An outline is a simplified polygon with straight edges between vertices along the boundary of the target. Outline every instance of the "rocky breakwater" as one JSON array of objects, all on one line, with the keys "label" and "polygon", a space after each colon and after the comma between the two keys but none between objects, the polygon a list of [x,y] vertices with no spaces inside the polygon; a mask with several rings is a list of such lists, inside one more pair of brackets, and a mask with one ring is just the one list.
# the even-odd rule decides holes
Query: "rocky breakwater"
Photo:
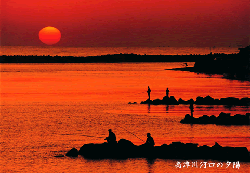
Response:
[{"label": "rocky breakwater", "polygon": [[198,105],[219,105],[238,106],[250,106],[250,98],[246,97],[242,98],[229,97],[217,99],[212,97],[208,95],[209,96],[204,97],[198,96],[195,101],[193,99],[185,100],[181,98],[178,99],[178,100],[173,96],[168,97],[166,96],[162,98],[164,99],[159,99],[151,100],[147,99],[146,101],[142,101],[141,104],[145,104],[160,105],[173,105],[186,104],[190,104],[192,103]]},{"label": "rocky breakwater", "polygon": [[162,104],[167,105],[179,105],[179,103],[175,98],[174,96],[169,96],[171,97],[164,96],[162,100],[158,99],[153,100],[147,99],[146,101],[142,101],[141,104],[147,104],[158,105]]},{"label": "rocky breakwater", "polygon": [[245,115],[237,114],[233,116],[230,115],[230,113],[227,113],[221,112],[218,117],[213,116],[215,115],[207,116],[209,115],[204,115],[198,118],[195,118],[191,116],[188,114],[185,115],[185,118],[180,121],[180,123],[187,124],[209,124],[226,125],[250,125],[250,113],[246,113]]}]

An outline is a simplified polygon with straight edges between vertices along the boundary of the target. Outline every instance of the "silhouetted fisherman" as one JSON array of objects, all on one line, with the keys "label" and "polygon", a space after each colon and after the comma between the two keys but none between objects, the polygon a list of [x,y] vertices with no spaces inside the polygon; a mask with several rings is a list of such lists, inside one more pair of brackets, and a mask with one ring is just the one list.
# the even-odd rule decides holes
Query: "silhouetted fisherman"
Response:
[{"label": "silhouetted fisherman", "polygon": [[169,89],[167,87],[166,92],[166,97],[170,98],[169,97]]},{"label": "silhouetted fisherman", "polygon": [[108,144],[116,144],[117,143],[116,139],[116,135],[113,133],[111,129],[109,129],[109,136],[104,139],[107,140]]},{"label": "silhouetted fisherman", "polygon": [[150,100],[150,96],[151,90],[149,86],[148,87],[148,91],[147,89],[148,97],[149,97],[148,100]]},{"label": "silhouetted fisherman", "polygon": [[154,147],[155,144],[153,138],[152,138],[150,133],[147,133],[147,139],[145,145],[149,147]]},{"label": "silhouetted fisherman", "polygon": [[194,107],[193,108],[193,103],[190,103],[189,110],[190,108],[191,113],[191,117],[193,117]]}]

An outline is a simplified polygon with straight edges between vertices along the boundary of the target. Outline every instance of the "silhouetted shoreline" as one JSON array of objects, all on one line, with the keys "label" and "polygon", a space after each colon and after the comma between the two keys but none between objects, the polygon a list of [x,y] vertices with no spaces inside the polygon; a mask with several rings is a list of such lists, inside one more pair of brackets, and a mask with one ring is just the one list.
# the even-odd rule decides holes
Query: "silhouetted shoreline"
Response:
[{"label": "silhouetted shoreline", "polygon": [[236,55],[235,56],[231,55],[227,56],[212,55],[209,57],[205,59],[196,59],[194,67],[179,68],[173,69],[171,70],[177,70],[194,72],[198,73],[213,74],[218,74],[222,75],[226,78],[231,79],[235,79],[245,81],[250,81],[250,46],[248,46],[244,48],[239,48],[240,52]]},{"label": "silhouetted shoreline", "polygon": [[246,147],[222,147],[216,142],[214,146],[210,147],[206,145],[200,146],[198,148],[198,144],[194,143],[173,142],[169,145],[165,144],[158,146],[150,147],[146,147],[142,145],[138,146],[133,144],[131,141],[124,139],[120,139],[117,144],[111,145],[107,143],[95,144],[91,143],[89,144],[85,144],[81,147],[79,151],[75,148],[72,149],[66,153],[66,156],[72,157],[76,157],[80,155],[88,159],[119,159],[138,158],[157,159],[155,158],[166,159],[207,159],[229,161],[240,161],[249,162],[250,158],[249,153]]},{"label": "silhouetted shoreline", "polygon": [[75,57],[73,56],[54,56],[46,55],[42,56],[30,55],[4,55],[0,56],[0,63],[98,63],[106,63],[127,62],[195,62],[199,60],[200,59],[210,59],[211,57],[218,56],[218,55],[222,57],[233,57],[238,55],[236,54],[217,54],[199,55],[195,54],[185,55],[147,55],[129,54],[125,54],[119,53],[121,54],[114,54],[110,55],[110,54],[98,56]]}]

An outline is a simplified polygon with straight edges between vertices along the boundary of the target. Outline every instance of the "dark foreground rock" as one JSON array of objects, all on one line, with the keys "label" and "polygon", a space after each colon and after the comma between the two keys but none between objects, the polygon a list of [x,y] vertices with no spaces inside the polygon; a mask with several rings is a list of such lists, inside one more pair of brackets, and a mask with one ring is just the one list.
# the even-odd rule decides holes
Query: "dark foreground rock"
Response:
[{"label": "dark foreground rock", "polygon": [[185,118],[180,121],[180,123],[187,124],[209,124],[226,125],[250,125],[250,113],[246,113],[245,115],[237,114],[233,116],[230,116],[230,113],[227,113],[221,112],[218,117],[215,117],[213,114],[212,116],[204,115],[202,117],[196,118],[193,117],[188,114],[185,115]]},{"label": "dark foreground rock", "polygon": [[[160,146],[150,147],[143,145],[138,146],[127,140],[121,139],[117,144],[111,145],[107,143],[97,144],[84,144],[80,149],[78,153],[85,158],[90,159],[116,159],[139,158],[144,158],[153,159],[157,158],[166,159],[206,159],[232,161],[242,161],[249,162],[250,160],[249,153],[246,147],[222,147],[217,143],[211,147],[205,145],[198,147],[198,144],[193,143],[189,143],[173,142],[170,145],[164,144]],[[70,156],[69,152],[65,155]]]}]

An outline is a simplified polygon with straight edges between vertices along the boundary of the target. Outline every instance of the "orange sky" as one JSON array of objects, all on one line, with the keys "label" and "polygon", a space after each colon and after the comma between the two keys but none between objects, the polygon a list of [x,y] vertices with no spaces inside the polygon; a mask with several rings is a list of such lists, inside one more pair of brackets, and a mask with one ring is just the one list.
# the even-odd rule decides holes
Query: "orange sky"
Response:
[{"label": "orange sky", "polygon": [[250,44],[249,39],[250,23],[249,19],[250,13],[250,5],[249,0],[211,0],[207,1],[199,0],[90,0],[25,0],[1,0],[1,14],[2,18],[1,27],[1,45],[35,46],[44,45],[38,38],[38,32],[43,28],[47,26],[53,26],[59,29],[62,35],[61,41],[55,45],[62,46],[81,46],[85,47],[98,46],[231,46],[241,45],[246,46]]}]

